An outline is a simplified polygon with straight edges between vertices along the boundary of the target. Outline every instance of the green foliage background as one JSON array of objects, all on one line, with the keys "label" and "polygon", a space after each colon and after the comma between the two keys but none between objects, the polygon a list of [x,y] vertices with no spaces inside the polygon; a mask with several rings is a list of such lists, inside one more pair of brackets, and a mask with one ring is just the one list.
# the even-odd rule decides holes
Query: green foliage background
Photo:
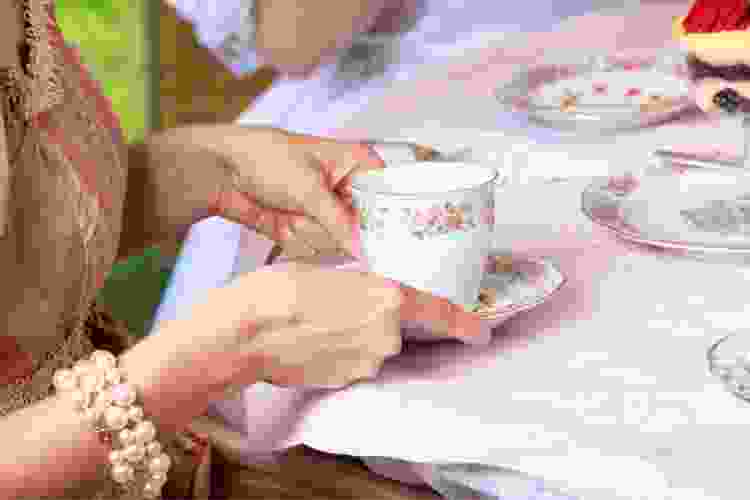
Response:
[{"label": "green foliage background", "polygon": [[145,20],[147,0],[57,0],[57,18],[67,40],[79,44],[84,61],[103,86],[104,91],[112,99],[113,107],[120,117],[128,140],[142,138],[147,126],[147,98],[149,82],[147,33]]},{"label": "green foliage background", "polygon": [[[58,21],[67,40],[78,45],[83,59],[95,78],[100,82],[105,93],[111,98],[114,110],[120,117],[126,138],[130,141],[141,139],[149,127],[148,96],[150,88],[148,58],[151,48],[147,30],[145,8],[150,0],[57,0],[56,7]],[[115,266],[98,300],[106,304],[117,318],[125,320],[136,335],[142,335],[148,331],[155,308],[158,304],[170,273],[162,269],[162,259],[157,249],[150,249],[141,256],[137,256]]]}]

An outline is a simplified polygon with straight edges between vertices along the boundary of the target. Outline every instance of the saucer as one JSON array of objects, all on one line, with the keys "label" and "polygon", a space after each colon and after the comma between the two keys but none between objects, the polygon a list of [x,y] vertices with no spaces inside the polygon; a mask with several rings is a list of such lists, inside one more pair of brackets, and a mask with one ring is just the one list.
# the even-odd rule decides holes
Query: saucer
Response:
[{"label": "saucer", "polygon": [[[532,309],[545,302],[565,285],[566,277],[550,260],[533,258],[494,251],[490,258],[487,271],[482,281],[479,304],[474,311],[493,328],[522,312]],[[489,293],[491,297],[485,297]]]},{"label": "saucer", "polygon": [[711,169],[690,168],[686,169],[660,169],[639,175],[631,174],[597,180],[585,189],[582,196],[582,210],[593,222],[610,230],[623,239],[656,247],[693,252],[748,254],[750,250],[750,175],[739,169]]}]

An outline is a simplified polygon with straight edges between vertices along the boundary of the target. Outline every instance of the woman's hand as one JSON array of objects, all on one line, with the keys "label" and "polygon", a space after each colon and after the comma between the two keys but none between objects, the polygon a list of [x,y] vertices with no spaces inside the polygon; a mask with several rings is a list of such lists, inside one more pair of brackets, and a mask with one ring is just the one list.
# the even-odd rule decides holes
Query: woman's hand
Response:
[{"label": "woman's hand", "polygon": [[[119,251],[120,256],[130,256],[150,245],[159,244],[166,249],[176,247],[191,225],[211,215],[219,215],[250,227],[281,244],[289,258],[309,257],[317,253],[346,253],[358,257],[354,214],[351,206],[350,185],[351,176],[355,171],[384,167],[383,161],[368,145],[287,133],[277,129],[231,125],[192,125],[160,132],[129,148],[128,186]],[[407,156],[418,160],[435,154],[433,150],[403,143],[392,146],[407,149]]]},{"label": "woman's hand", "polygon": [[192,317],[161,323],[156,333],[135,346],[125,357],[126,371],[134,370],[136,383],[146,388],[143,392],[153,394],[146,405],[155,405],[161,415],[177,408],[180,414],[171,418],[191,418],[201,413],[212,398],[219,397],[228,386],[251,384],[263,380],[275,384],[335,388],[375,376],[385,360],[401,350],[401,320],[418,321],[427,325],[437,334],[446,338],[459,338],[473,342],[488,342],[489,333],[477,316],[466,312],[447,301],[368,273],[326,269],[303,263],[291,263],[261,270],[243,276],[224,288],[214,290],[204,303],[194,306]]},{"label": "woman's hand", "polygon": [[354,237],[354,215],[351,208],[350,179],[354,171],[383,167],[383,162],[366,145],[292,134],[275,129],[247,129],[243,132],[232,134],[225,143],[223,153],[231,166],[234,181],[217,198],[214,211],[227,218],[251,227],[282,245],[290,257],[308,257],[317,253],[346,253],[357,256],[358,250]]}]

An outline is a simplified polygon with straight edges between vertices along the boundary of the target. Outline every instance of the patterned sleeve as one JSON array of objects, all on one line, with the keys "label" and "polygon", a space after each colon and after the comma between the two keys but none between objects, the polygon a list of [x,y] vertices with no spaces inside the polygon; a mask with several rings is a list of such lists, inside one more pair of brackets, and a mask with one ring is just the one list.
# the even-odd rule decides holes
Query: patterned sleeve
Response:
[{"label": "patterned sleeve", "polygon": [[252,73],[259,66],[254,44],[255,17],[253,0],[166,0],[168,4],[175,8],[179,16],[192,24],[198,43],[209,49],[237,76],[248,73]]}]

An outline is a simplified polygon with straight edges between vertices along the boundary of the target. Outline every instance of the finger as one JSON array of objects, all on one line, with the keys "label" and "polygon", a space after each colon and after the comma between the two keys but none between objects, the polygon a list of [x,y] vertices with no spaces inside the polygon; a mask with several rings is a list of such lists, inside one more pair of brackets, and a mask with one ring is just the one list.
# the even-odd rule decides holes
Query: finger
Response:
[{"label": "finger", "polygon": [[[353,212],[337,198],[331,190],[322,185],[317,189],[311,189],[302,201],[304,211],[312,216],[315,221],[327,232],[331,240],[336,243],[337,248],[345,250],[351,255],[355,257],[357,249],[354,243],[355,223],[356,219]],[[325,182],[321,176],[321,185]]]},{"label": "finger", "polygon": [[288,139],[291,144],[297,144],[302,146],[311,154],[330,169],[330,176],[334,186],[338,185],[343,178],[351,174],[353,170],[361,169],[384,168],[385,164],[382,159],[367,142],[351,142],[319,137],[289,134]]},{"label": "finger", "polygon": [[382,168],[384,164],[368,145],[359,143],[347,143],[316,137],[288,135],[290,143],[304,145],[319,174],[318,183],[322,190],[311,186],[302,202],[302,209],[313,217],[326,231],[339,248],[356,257],[360,256],[358,240],[353,234],[355,227],[355,218],[351,205],[350,179],[353,172],[359,169]]},{"label": "finger", "polygon": [[382,339],[377,343],[376,352],[385,359],[398,355],[401,352],[403,345],[401,330],[401,311],[397,309],[383,311],[382,320],[377,321],[366,327],[361,331],[365,339]]},{"label": "finger", "polygon": [[249,227],[278,242],[288,239],[292,236],[290,231],[292,214],[286,212],[271,210],[261,206],[256,200],[237,190],[232,190],[223,194],[219,203],[219,213],[226,218]]},{"label": "finger", "polygon": [[467,342],[485,344],[489,342],[488,332],[479,315],[465,311],[462,307],[452,303],[448,300],[397,282],[392,281],[393,286],[397,286],[401,293],[402,301],[400,310],[402,320],[428,325],[432,331],[441,336],[448,338],[455,338]]},{"label": "finger", "polygon": [[296,239],[304,241],[307,246],[315,250],[316,253],[326,255],[336,254],[339,247],[338,243],[332,239],[330,234],[316,221],[307,217],[299,217],[294,220],[292,230]]},{"label": "finger", "polygon": [[283,248],[286,256],[291,258],[310,257],[316,255],[316,247],[302,235],[298,234],[295,229],[305,217],[284,211],[262,207],[254,200],[248,196],[238,191],[233,191],[224,195],[221,202],[220,213],[224,217],[244,225],[254,230],[280,244]]},{"label": "finger", "polygon": [[343,351],[339,350],[331,353],[320,353],[313,362],[289,364],[274,363],[267,365],[261,376],[264,380],[278,386],[287,387],[308,387],[334,389],[345,387],[358,381],[372,379],[378,375],[383,363],[382,359],[377,359],[364,355],[362,351],[356,350]]},{"label": "finger", "polygon": [[285,259],[292,261],[314,259],[318,257],[318,252],[303,239],[298,237],[293,237],[280,243],[282,250],[282,254]]},{"label": "finger", "polygon": [[371,380],[375,379],[381,372],[383,364],[383,360],[361,359],[362,352],[353,352],[349,354],[343,353],[337,353],[337,355],[328,359],[326,364],[328,368],[310,375],[305,379],[304,386],[311,387],[329,389],[334,389],[346,387],[354,383]]},{"label": "finger", "polygon": [[340,150],[341,159],[337,162],[346,167],[334,171],[331,176],[334,182],[334,188],[344,193],[351,194],[351,185],[352,177],[358,173],[364,172],[370,170],[382,169],[386,166],[383,160],[370,145],[363,143],[349,144]]}]

